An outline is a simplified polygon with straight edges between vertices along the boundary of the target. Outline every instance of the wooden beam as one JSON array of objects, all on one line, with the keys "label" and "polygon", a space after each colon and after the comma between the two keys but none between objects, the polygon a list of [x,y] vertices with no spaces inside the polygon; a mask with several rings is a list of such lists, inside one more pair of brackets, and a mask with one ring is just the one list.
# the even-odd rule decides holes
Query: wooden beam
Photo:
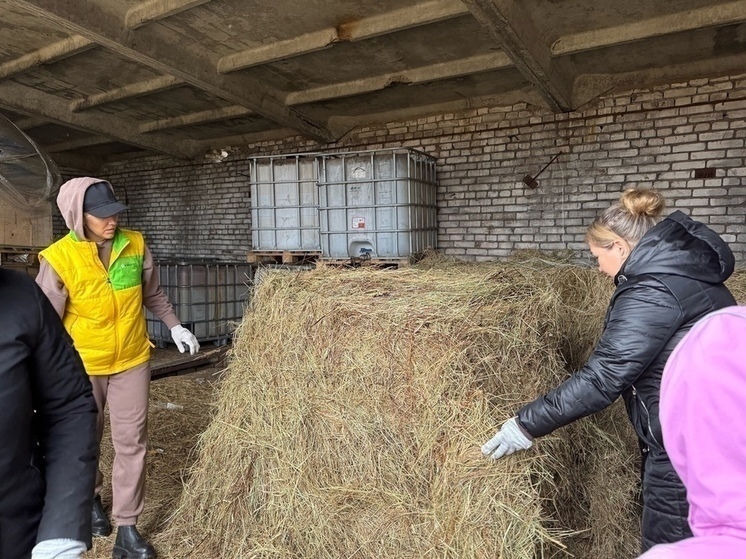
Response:
[{"label": "wooden beam", "polygon": [[42,145],[42,148],[49,153],[53,153],[76,150],[82,148],[111,143],[115,141],[108,137],[100,136],[90,136],[75,140],[71,140],[49,145]]},{"label": "wooden beam", "polygon": [[125,27],[130,30],[138,28],[152,22],[160,20],[177,14],[192,8],[209,2],[211,0],[149,0],[128,10],[125,16]]},{"label": "wooden beam", "polygon": [[151,380],[174,376],[182,375],[195,370],[205,368],[211,365],[218,365],[225,357],[229,348],[227,345],[213,349],[202,349],[199,354],[192,356],[187,353],[186,357],[180,357],[172,361],[158,364],[154,364],[151,370]]},{"label": "wooden beam", "polygon": [[415,84],[443,80],[456,77],[512,67],[513,65],[509,57],[503,53],[498,52],[413,69],[345,82],[330,85],[291,93],[287,95],[286,100],[287,105],[296,105],[352,96],[378,91],[397,83],[406,84]]},{"label": "wooden beam", "polygon": [[135,30],[127,30],[124,26],[124,16],[117,12],[119,4],[98,2],[94,0],[77,0],[73,2],[58,0],[8,0],[31,14],[44,18],[76,34],[80,34],[114,52],[165,74],[172,75],[201,90],[247,108],[279,124],[296,129],[303,135],[326,142],[334,141],[339,137],[334,130],[329,129],[326,117],[317,116],[315,112],[300,111],[285,106],[278,92],[259,79],[240,74],[225,76],[219,75],[214,66],[206,57],[190,52],[189,48],[175,48],[178,44],[183,43],[183,38],[166,26],[145,26]]},{"label": "wooden beam", "polygon": [[523,76],[535,86],[552,110],[559,112],[572,111],[572,83],[574,76],[567,65],[563,65],[565,71],[559,71],[558,65],[552,62],[550,49],[544,45],[536,28],[520,0],[463,0],[474,16],[510,57]]},{"label": "wooden beam", "polygon": [[170,89],[184,84],[183,81],[172,76],[163,76],[150,80],[134,83],[77,100],[70,104],[70,109],[75,112],[118,101],[129,98],[133,98],[151,94]]},{"label": "wooden beam", "polygon": [[22,73],[28,70],[43,64],[49,64],[85,51],[97,46],[94,42],[79,35],[75,35],[59,41],[0,65],[0,79],[8,78]]},{"label": "wooden beam", "polygon": [[704,28],[721,26],[746,21],[746,0],[732,2],[655,17],[633,23],[593,30],[561,37],[551,46],[552,56],[559,56],[578,53],[670,34]]},{"label": "wooden beam", "polygon": [[91,115],[70,112],[67,102],[60,98],[11,81],[0,83],[0,107],[23,114],[40,116],[51,122],[67,126],[93,134],[107,136],[127,144],[185,159],[189,159],[199,152],[199,144],[190,140],[175,142],[170,139],[164,139],[142,136],[131,121],[110,115],[102,114]]},{"label": "wooden beam", "polygon": [[330,47],[339,42],[355,42],[441,21],[470,13],[460,0],[431,0],[416,6],[397,10],[381,15],[342,24],[336,28],[332,27],[285,40],[228,55],[218,61],[218,73],[225,74],[247,68],[314,52]]},{"label": "wooden beam", "polygon": [[140,133],[145,133],[172,128],[194,125],[226,120],[250,115],[255,113],[245,108],[240,106],[231,106],[213,110],[207,110],[188,114],[170,118],[153,121],[140,125],[139,129]]}]

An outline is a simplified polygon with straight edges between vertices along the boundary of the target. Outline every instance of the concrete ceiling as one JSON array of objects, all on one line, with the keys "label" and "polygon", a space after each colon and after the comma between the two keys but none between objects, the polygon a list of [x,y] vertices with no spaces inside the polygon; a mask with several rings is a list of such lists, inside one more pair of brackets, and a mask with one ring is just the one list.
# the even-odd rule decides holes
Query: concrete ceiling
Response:
[{"label": "concrete ceiling", "polygon": [[742,73],[746,67],[746,0],[462,0],[272,0],[0,0],[0,110],[63,165],[90,168],[115,159],[160,153],[191,159],[209,149],[301,134],[324,143],[336,141],[356,127],[466,108],[526,102],[560,112],[573,111],[606,92],[703,77]]}]

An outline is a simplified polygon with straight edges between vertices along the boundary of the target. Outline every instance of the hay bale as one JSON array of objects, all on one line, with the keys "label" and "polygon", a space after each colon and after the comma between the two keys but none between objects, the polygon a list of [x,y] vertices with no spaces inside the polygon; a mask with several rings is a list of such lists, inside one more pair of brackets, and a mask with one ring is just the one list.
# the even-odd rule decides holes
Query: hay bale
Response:
[{"label": "hay bale", "polygon": [[739,305],[743,305],[746,304],[746,269],[737,269],[726,283],[727,286],[733,294]]},{"label": "hay bale", "polygon": [[[615,409],[540,440],[531,451],[496,462],[485,461],[478,448],[517,407],[557,384],[566,374],[565,361],[580,362],[598,336],[603,305],[592,302],[610,289],[593,270],[541,263],[465,264],[430,259],[412,268],[393,271],[320,269],[296,274],[268,274],[259,287],[236,337],[231,364],[221,388],[215,418],[200,439],[199,454],[175,516],[156,542],[163,557],[359,557],[481,557],[517,559],[552,556],[567,545],[597,559],[634,556],[637,546],[634,507],[624,507],[635,478],[634,467],[620,457],[629,451]],[[605,506],[602,528],[591,522]],[[590,495],[593,478],[603,490]]]}]

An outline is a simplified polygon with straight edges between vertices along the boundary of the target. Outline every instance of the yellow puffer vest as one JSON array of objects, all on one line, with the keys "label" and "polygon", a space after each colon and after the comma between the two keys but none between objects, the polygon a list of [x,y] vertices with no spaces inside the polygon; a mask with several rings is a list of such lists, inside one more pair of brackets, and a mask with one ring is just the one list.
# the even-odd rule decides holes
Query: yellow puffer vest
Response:
[{"label": "yellow puffer vest", "polygon": [[117,229],[112,246],[109,269],[105,269],[98,257],[97,246],[94,242],[79,241],[73,231],[40,253],[49,263],[60,277],[69,293],[62,322],[71,336],[89,375],[107,375],[124,371],[148,361],[150,357],[150,345],[143,311],[142,290],[142,273],[144,257],[144,240],[139,232]]}]

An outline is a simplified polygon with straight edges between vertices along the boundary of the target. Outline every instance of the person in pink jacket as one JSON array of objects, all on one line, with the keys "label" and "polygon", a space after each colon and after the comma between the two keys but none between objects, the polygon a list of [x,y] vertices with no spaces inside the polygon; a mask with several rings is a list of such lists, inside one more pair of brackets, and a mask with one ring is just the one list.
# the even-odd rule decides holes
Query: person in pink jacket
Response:
[{"label": "person in pink jacket", "polygon": [[665,446],[675,469],[686,487],[689,506],[689,521],[694,536],[672,544],[656,545],[639,559],[746,559],[746,306],[733,306],[711,313],[698,322],[674,350],[666,365],[662,379],[660,403],[660,416]]}]

